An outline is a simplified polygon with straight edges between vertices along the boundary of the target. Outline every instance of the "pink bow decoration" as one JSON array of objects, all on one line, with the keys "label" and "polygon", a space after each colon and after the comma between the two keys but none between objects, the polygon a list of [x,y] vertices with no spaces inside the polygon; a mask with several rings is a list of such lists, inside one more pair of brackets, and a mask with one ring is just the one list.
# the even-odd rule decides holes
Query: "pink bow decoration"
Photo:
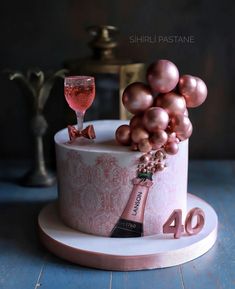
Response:
[{"label": "pink bow decoration", "polygon": [[95,131],[93,125],[88,125],[85,129],[81,130],[77,130],[74,126],[70,126],[69,124],[68,128],[68,132],[70,140],[71,141],[79,137],[84,137],[90,139],[95,139],[96,137]]}]

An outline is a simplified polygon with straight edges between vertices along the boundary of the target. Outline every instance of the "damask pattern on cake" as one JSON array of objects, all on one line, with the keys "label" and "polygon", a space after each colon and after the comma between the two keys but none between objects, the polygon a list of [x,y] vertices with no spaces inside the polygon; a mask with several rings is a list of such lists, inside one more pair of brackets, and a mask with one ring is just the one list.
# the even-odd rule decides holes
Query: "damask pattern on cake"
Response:
[{"label": "damask pattern on cake", "polygon": [[[65,224],[82,232],[105,236],[110,236],[112,230],[119,219],[128,201],[133,187],[132,180],[136,177],[137,159],[132,156],[120,157],[120,154],[100,153],[102,152],[93,153],[91,157],[88,150],[87,152],[68,149],[64,147],[57,147],[57,158],[59,157],[58,165],[59,197],[60,215]],[[157,234],[162,232],[162,226],[175,208],[182,209],[184,219],[186,210],[187,178],[187,154],[182,150],[176,155],[167,160],[168,166],[164,172],[158,173],[153,177],[153,185],[150,189],[147,200],[144,218],[144,235],[148,235]]]},{"label": "damask pattern on cake", "polygon": [[[62,164],[58,169],[59,179],[61,180],[60,185],[61,188],[59,194],[60,202],[60,210],[61,216],[65,223],[74,228],[89,233],[90,230],[95,233],[105,235],[109,235],[112,228],[112,223],[115,223],[119,217],[122,210],[125,205],[125,199],[121,198],[120,197],[129,185],[131,191],[131,183],[129,180],[133,177],[133,173],[130,169],[120,167],[116,158],[108,154],[98,155],[93,165],[88,165],[84,163],[80,154],[75,151],[69,151],[65,153]],[[95,190],[96,194],[91,194],[90,192]],[[128,191],[125,198],[128,200]]]}]

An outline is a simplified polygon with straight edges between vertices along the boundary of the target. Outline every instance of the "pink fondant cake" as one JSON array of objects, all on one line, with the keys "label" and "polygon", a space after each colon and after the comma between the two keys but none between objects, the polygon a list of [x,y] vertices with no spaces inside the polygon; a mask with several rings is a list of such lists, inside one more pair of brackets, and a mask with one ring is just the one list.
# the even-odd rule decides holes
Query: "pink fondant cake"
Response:
[{"label": "pink fondant cake", "polygon": [[[40,235],[44,245],[57,255],[68,260],[82,265],[112,270],[135,270],[168,267],[192,260],[208,251],[215,243],[217,231],[217,216],[211,207],[202,200],[187,193],[188,151],[188,140],[194,130],[187,110],[201,105],[207,97],[207,87],[201,78],[189,75],[180,75],[176,65],[168,60],[158,60],[151,64],[147,71],[146,77],[147,83],[136,82],[129,85],[123,91],[122,102],[126,110],[132,114],[130,121],[112,120],[94,121],[83,124],[84,113],[90,106],[95,96],[95,79],[89,76],[71,76],[65,78],[65,97],[70,107],[76,112],[77,126],[69,126],[55,134],[58,181],[58,212],[52,204],[43,210],[39,217]],[[128,238],[121,240],[115,238]]]},{"label": "pink fondant cake", "polygon": [[[130,222],[125,226],[138,226],[139,222],[143,222],[143,235],[149,235],[162,233],[163,225],[176,208],[182,210],[184,220],[187,208],[187,182],[188,160],[188,140],[179,142],[179,150],[177,154],[168,156],[165,161],[167,168],[163,171],[153,175],[153,179],[150,185],[148,193],[144,191],[134,193],[133,202],[129,204],[129,208],[125,209],[133,189],[133,181],[136,177],[138,162],[143,153],[131,151],[129,147],[118,145],[115,140],[115,131],[121,125],[128,122],[115,120],[105,121],[92,121],[94,126],[97,138],[94,140],[88,140],[79,145],[79,139],[69,144],[69,140],[67,128],[58,132],[55,136],[58,175],[59,207],[60,216],[65,224],[79,231],[91,234],[103,236],[112,236],[113,229],[120,219],[128,219]],[[145,210],[143,216],[139,216],[137,212],[141,213],[140,202],[141,197],[145,199]]]}]

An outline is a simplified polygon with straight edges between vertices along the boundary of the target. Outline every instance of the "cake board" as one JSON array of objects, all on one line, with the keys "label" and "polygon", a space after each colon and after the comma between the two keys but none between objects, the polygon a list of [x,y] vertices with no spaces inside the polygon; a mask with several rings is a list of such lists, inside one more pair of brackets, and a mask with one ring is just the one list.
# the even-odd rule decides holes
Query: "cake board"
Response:
[{"label": "cake board", "polygon": [[206,253],[215,243],[217,236],[218,219],[215,211],[208,203],[192,194],[188,194],[188,211],[192,208],[197,207],[201,208],[205,214],[205,224],[202,230],[198,234],[190,236],[184,233],[180,239],[174,239],[172,234],[161,234],[141,237],[139,238],[114,238],[98,236],[83,233],[70,228],[63,224],[58,215],[55,202],[44,207],[40,213],[38,219],[40,239],[47,249],[59,257],[77,264],[100,269],[124,271],[141,270],[169,267],[181,264],[192,260]]}]

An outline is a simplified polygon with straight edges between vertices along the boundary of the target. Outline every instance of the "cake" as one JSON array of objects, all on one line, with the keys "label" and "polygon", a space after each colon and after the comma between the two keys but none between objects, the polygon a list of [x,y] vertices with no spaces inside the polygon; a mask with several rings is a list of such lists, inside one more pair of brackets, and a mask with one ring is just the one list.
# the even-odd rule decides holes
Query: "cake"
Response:
[{"label": "cake", "polygon": [[[80,232],[98,236],[113,237],[137,237],[169,233],[174,233],[174,238],[180,238],[184,222],[187,235],[197,234],[202,228],[204,224],[204,214],[198,207],[187,213],[187,183],[188,161],[188,139],[192,133],[192,125],[189,119],[187,108],[197,107],[203,103],[207,95],[207,88],[203,81],[197,77],[186,75],[179,77],[179,71],[173,63],[167,60],[160,60],[153,63],[147,71],[147,84],[139,82],[131,84],[124,89],[122,100],[125,107],[133,116],[130,121],[112,120],[96,121],[84,124],[85,130],[77,130],[72,126],[59,132],[55,136],[58,177],[59,207],[59,215],[64,224]],[[67,96],[74,102],[78,101],[75,94]],[[192,226],[192,218],[197,215],[196,225]]]},{"label": "cake", "polygon": [[89,76],[74,76],[65,78],[65,94],[68,104],[76,113],[78,121],[76,126],[69,126],[56,134],[55,139],[58,182],[58,201],[44,207],[40,213],[38,221],[40,239],[47,248],[59,257],[81,265],[102,269],[127,271],[169,267],[190,261],[206,253],[215,243],[217,236],[218,218],[212,207],[203,200],[187,192],[188,154],[189,139],[193,129],[188,110],[202,104],[208,95],[205,83],[197,77],[189,75],[180,76],[177,67],[169,60],[160,60],[153,63],[147,70],[147,83],[136,82],[126,86],[122,96],[122,101],[127,111],[133,114],[130,120],[96,120],[82,124],[83,113],[91,104],[95,96],[94,78]]},{"label": "cake", "polygon": [[[203,103],[207,95],[207,89],[205,83],[197,77],[189,75],[179,76],[179,72],[175,64],[168,60],[159,60],[150,65],[147,71],[147,84],[140,82],[133,83],[126,87],[123,93],[122,100],[125,107],[133,116],[130,121],[113,120],[97,121],[85,124],[86,129],[82,131],[71,126],[57,133],[55,137],[58,174],[59,206],[59,213],[64,224],[78,231],[99,236],[112,237],[138,237],[173,232],[175,238],[180,238],[181,230],[187,214],[187,182],[188,160],[188,139],[192,133],[192,125],[189,118],[187,108],[197,107]],[[88,105],[88,99],[90,107],[95,91],[93,83],[92,94],[82,95],[81,104],[75,92],[76,87],[67,86],[76,81],[76,77],[69,77],[66,82],[66,99],[73,110]],[[191,213],[190,222],[195,214],[199,220],[193,230],[191,226],[187,233],[197,233],[204,224],[204,217],[203,212],[196,210]],[[88,87],[78,88],[84,93]],[[170,226],[170,221],[175,222],[174,226]],[[82,80],[90,78],[85,76]]]}]

